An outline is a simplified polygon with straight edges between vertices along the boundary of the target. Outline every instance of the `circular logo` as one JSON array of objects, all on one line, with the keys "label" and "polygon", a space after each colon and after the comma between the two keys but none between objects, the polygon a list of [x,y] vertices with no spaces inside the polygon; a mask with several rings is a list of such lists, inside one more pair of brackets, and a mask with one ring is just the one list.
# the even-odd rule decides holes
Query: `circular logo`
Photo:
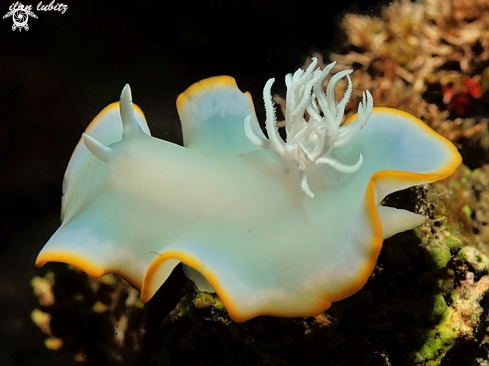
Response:
[{"label": "circular logo", "polygon": [[20,32],[24,27],[25,30],[29,30],[29,27],[27,23],[28,21],[29,16],[36,18],[38,17],[28,8],[27,9],[21,6],[15,8],[6,14],[3,18],[4,19],[8,17],[12,17],[13,21],[12,31],[13,30],[14,31],[18,28]]},{"label": "circular logo", "polygon": [[17,9],[12,12],[13,24],[14,22],[12,29],[15,31],[16,27],[20,29],[25,28],[28,30],[28,26],[27,21],[28,23],[29,12],[24,9]]}]

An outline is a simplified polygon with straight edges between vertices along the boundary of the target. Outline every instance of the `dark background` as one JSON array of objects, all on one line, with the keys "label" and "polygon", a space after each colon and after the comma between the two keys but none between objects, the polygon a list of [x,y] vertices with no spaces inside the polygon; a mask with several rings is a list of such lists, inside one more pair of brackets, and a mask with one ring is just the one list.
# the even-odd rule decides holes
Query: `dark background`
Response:
[{"label": "dark background", "polygon": [[[252,92],[259,118],[263,116],[261,91],[268,77],[277,77],[276,90],[283,91],[285,74],[296,70],[313,50],[320,50],[327,57],[329,52],[339,52],[349,46],[341,36],[340,19],[347,11],[375,15],[385,1],[332,2],[328,0],[303,2],[270,0],[233,1],[227,0],[195,1],[173,1],[164,6],[161,1],[72,1],[63,1],[69,6],[66,13],[36,11],[37,1],[25,0],[24,4],[31,5],[38,19],[29,18],[29,31],[12,31],[12,17],[0,20],[0,365],[68,365],[67,358],[45,349],[43,343],[45,336],[31,322],[30,313],[37,305],[29,282],[37,273],[34,263],[37,253],[59,225],[61,186],[64,171],[74,147],[88,123],[108,104],[118,100],[123,85],[130,82],[134,100],[144,111],[153,135],[177,143],[181,143],[181,133],[175,106],[177,96],[194,82],[207,77],[225,74],[235,77],[240,88]],[[13,1],[0,0],[0,16],[5,15]]]}]

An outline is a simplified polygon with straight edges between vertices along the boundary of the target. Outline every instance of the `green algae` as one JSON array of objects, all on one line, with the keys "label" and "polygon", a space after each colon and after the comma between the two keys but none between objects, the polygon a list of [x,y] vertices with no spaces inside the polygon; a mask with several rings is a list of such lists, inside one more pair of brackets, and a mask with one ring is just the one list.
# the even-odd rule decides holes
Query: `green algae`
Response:
[{"label": "green algae", "polygon": [[489,268],[489,258],[485,255],[477,250],[477,249],[473,247],[468,246],[461,249],[458,253],[458,257],[470,264],[476,271],[481,272],[487,272]]},{"label": "green algae", "polygon": [[[487,168],[471,171],[462,165],[455,175],[443,183],[434,183],[428,196],[431,213],[434,217],[445,216],[444,220],[438,222],[438,226],[429,225],[416,229],[425,249],[432,259],[434,266],[445,271],[438,279],[436,283],[439,293],[434,299],[433,313],[439,317],[433,325],[425,330],[424,342],[415,355],[416,364],[426,366],[436,366],[441,364],[454,347],[462,342],[477,342],[477,331],[483,311],[481,301],[489,289],[489,259],[481,250],[488,249],[481,245],[480,231],[471,229],[476,226],[476,215],[487,203],[475,189],[488,189],[488,185],[481,187],[481,182],[487,182]],[[439,194],[442,189],[450,191],[450,195]],[[446,262],[448,250],[451,258]],[[459,183],[465,180],[465,184]]]}]

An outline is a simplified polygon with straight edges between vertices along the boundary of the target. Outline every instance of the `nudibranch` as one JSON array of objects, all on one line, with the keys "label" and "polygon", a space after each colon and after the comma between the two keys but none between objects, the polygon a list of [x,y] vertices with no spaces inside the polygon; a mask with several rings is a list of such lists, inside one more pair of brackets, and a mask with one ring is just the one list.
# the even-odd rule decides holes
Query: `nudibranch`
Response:
[{"label": "nudibranch", "polygon": [[[120,102],[109,105],[91,123],[74,151],[65,174],[63,189],[61,225],[38,255],[36,265],[41,266],[50,261],[67,263],[80,268],[95,278],[107,273],[117,273],[140,289],[143,302],[150,299],[181,261],[186,273],[202,291],[216,291],[233,320],[242,321],[261,315],[292,317],[317,315],[338,301],[355,293],[365,284],[373,269],[385,238],[423,224],[426,217],[405,210],[382,206],[381,202],[389,193],[448,177],[461,164],[461,158],[454,145],[408,113],[391,108],[374,108],[371,93],[365,92],[356,115],[342,123],[345,106],[351,96],[352,84],[348,70],[334,74],[324,91],[323,84],[334,64],[321,71],[314,60],[308,68],[287,76],[286,140],[279,136],[271,93],[272,79],[264,87],[267,138],[260,128],[249,93],[242,93],[231,76],[219,76],[196,82],[177,98],[177,108],[182,124],[184,147],[152,137],[142,111],[133,104],[129,85],[123,89]],[[346,76],[349,85],[339,103],[335,99],[335,85]]]}]

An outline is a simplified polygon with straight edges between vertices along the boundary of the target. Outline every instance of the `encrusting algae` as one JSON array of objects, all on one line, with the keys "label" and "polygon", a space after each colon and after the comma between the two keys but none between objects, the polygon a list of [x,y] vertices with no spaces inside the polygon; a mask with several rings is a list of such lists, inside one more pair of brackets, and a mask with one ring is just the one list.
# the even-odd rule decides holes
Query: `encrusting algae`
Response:
[{"label": "encrusting algae", "polygon": [[[487,129],[487,109],[489,82],[489,2],[485,0],[425,0],[415,2],[395,1],[377,17],[347,13],[342,22],[348,44],[342,47],[343,54],[332,54],[330,59],[337,62],[334,71],[352,68],[353,94],[344,116],[355,112],[363,90],[370,90],[376,106],[389,106],[412,113],[458,146],[467,166],[460,167],[454,175],[442,181],[400,192],[387,197],[384,204],[407,209],[430,217],[428,223],[412,231],[397,235],[385,241],[377,266],[364,288],[353,296],[335,304],[323,314],[315,317],[287,319],[272,317],[260,317],[240,324],[230,319],[217,296],[198,292],[189,281],[180,301],[148,335],[158,340],[141,355],[140,351],[144,331],[132,332],[134,356],[150,360],[150,365],[178,365],[217,364],[225,360],[230,364],[241,365],[259,364],[272,365],[324,364],[324,359],[334,366],[351,365],[487,365],[489,357],[489,329],[487,295],[489,288],[489,136]],[[49,326],[56,317],[75,316],[82,319],[94,313],[101,317],[94,324],[103,324],[113,331],[115,319],[111,302],[104,301],[107,297],[126,304],[132,289],[120,284],[107,287],[105,296],[91,286],[54,288],[54,279],[78,277],[81,282],[99,283],[76,270],[68,269],[35,279],[33,285],[40,302],[40,310],[34,310],[33,319],[48,336],[47,346],[80,355],[79,348],[67,347],[66,343],[78,344],[73,333],[68,336]],[[145,329],[142,313],[135,300],[123,310],[131,315],[132,329]],[[101,344],[117,344],[111,331],[99,335]],[[109,354],[121,352],[115,345],[98,351]],[[96,345],[84,345],[87,362]],[[285,100],[277,95],[273,99],[285,110]],[[347,83],[339,82],[336,93],[341,95]]]},{"label": "encrusting algae", "polygon": [[[488,351],[485,347],[484,330],[488,325],[482,316],[488,310],[483,308],[485,301],[482,301],[489,289],[489,259],[486,254],[489,250],[488,242],[484,241],[482,233],[477,227],[482,225],[472,212],[478,212],[489,204],[489,195],[481,193],[480,189],[488,191],[489,166],[487,165],[472,171],[462,165],[455,175],[443,181],[432,184],[428,193],[426,209],[434,219],[425,225],[415,230],[423,248],[427,251],[438,269],[437,280],[433,285],[436,294],[433,314],[440,316],[434,327],[426,332],[426,338],[422,347],[416,354],[415,360],[421,365],[439,365],[451,349],[458,345],[463,344],[478,348],[477,358],[483,359]],[[452,357],[466,357],[465,353],[458,354],[455,348]]]}]

